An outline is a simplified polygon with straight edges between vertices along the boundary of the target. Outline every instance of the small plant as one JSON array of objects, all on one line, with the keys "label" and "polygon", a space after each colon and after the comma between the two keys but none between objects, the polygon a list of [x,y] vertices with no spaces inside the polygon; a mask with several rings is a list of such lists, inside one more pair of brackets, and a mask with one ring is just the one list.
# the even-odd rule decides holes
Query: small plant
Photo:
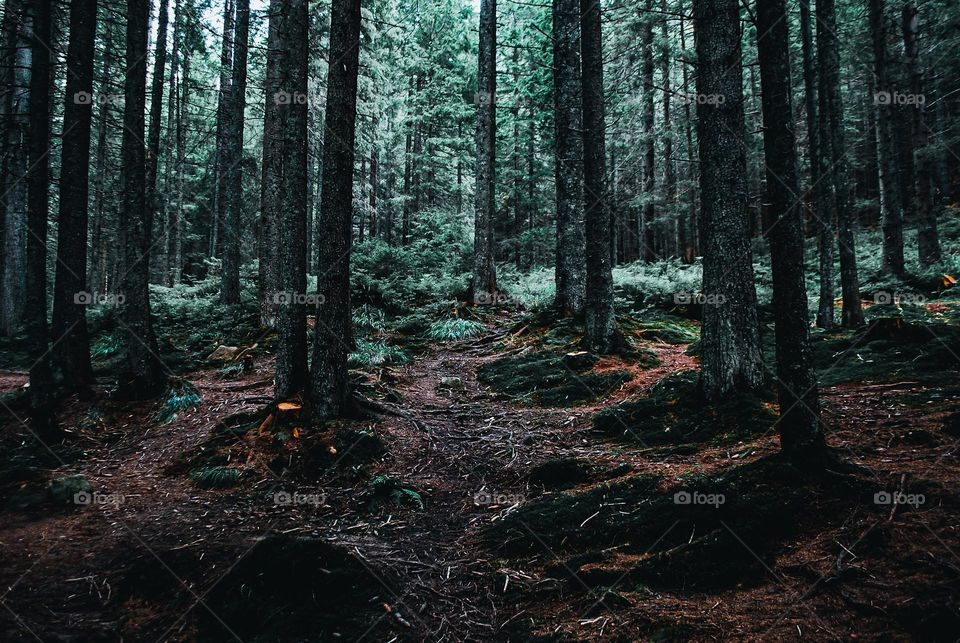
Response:
[{"label": "small plant", "polygon": [[394,364],[407,364],[411,361],[408,355],[402,350],[385,342],[371,342],[357,339],[357,350],[349,355],[349,362],[352,367],[376,367]]},{"label": "small plant", "polygon": [[181,411],[198,406],[202,399],[201,395],[193,385],[185,381],[180,381],[170,387],[167,398],[163,405],[157,413],[157,419],[164,423],[173,421]]},{"label": "small plant", "polygon": [[397,507],[410,506],[423,509],[424,505],[422,497],[419,493],[411,489],[403,487],[401,483],[395,479],[389,476],[377,475],[370,480],[369,486],[373,493],[375,498],[389,498]]},{"label": "small plant", "polygon": [[240,473],[237,469],[221,466],[200,467],[191,472],[190,478],[194,485],[198,487],[208,489],[233,487],[239,483]]},{"label": "small plant", "polygon": [[251,370],[252,364],[248,361],[240,360],[228,363],[226,365],[219,369],[218,373],[221,378],[228,379],[232,379],[237,378]]},{"label": "small plant", "polygon": [[360,332],[367,333],[375,333],[384,332],[386,327],[385,316],[383,311],[368,304],[364,304],[354,310],[352,318],[354,329]]},{"label": "small plant", "polygon": [[483,333],[486,329],[484,325],[476,321],[457,318],[449,318],[434,322],[427,332],[428,336],[432,339],[440,341],[452,341],[477,336]]},{"label": "small plant", "polygon": [[94,359],[107,359],[121,352],[123,345],[122,338],[118,335],[106,335],[95,342],[91,348],[91,357]]}]

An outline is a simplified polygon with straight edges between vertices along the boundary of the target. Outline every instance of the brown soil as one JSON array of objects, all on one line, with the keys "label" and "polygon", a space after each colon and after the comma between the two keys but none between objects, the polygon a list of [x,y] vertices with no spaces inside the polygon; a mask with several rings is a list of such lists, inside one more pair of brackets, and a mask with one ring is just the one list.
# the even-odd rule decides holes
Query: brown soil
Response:
[{"label": "brown soil", "polygon": [[[662,363],[653,369],[631,369],[634,380],[587,406],[545,409],[511,404],[477,384],[477,367],[501,356],[510,319],[504,325],[489,336],[432,348],[409,366],[386,369],[373,377],[400,393],[399,415],[341,424],[377,433],[389,447],[390,457],[366,466],[370,474],[391,476],[422,496],[425,507],[370,505],[367,478],[333,465],[349,448],[315,471],[237,464],[244,472],[237,488],[201,491],[174,465],[209,441],[216,423],[240,413],[258,414],[269,399],[271,364],[264,359],[241,381],[224,381],[212,370],[195,373],[191,381],[204,397],[200,406],[163,425],[153,419],[154,406],[98,402],[101,417],[90,419],[88,402],[65,401],[63,423],[72,433],[40,469],[45,479],[83,473],[97,491],[123,495],[121,502],[66,510],[42,506],[3,510],[0,542],[0,640],[82,641],[105,640],[234,640],[226,628],[218,631],[209,601],[221,579],[268,534],[314,536],[335,542],[370,564],[381,587],[370,601],[368,627],[343,626],[341,640],[624,640],[933,640],[957,621],[960,586],[957,437],[942,432],[943,417],[958,408],[957,387],[935,388],[911,382],[845,385],[822,390],[832,447],[876,482],[877,490],[923,489],[927,501],[917,510],[890,512],[869,504],[840,511],[826,501],[818,507],[817,529],[802,529],[753,582],[717,591],[653,591],[635,583],[608,582],[603,589],[554,581],[548,571],[558,560],[547,550],[525,558],[499,559],[476,538],[481,529],[526,504],[556,493],[528,483],[529,470],[553,459],[576,458],[590,462],[596,470],[660,474],[668,489],[684,475],[718,473],[777,452],[774,434],[738,444],[707,445],[695,452],[659,451],[600,438],[591,431],[591,417],[600,409],[638,394],[667,375],[697,366],[680,345],[650,344]],[[0,446],[12,454],[31,441],[23,425],[7,413]],[[277,488],[324,497],[320,505],[276,506],[268,495]],[[0,394],[23,386],[25,374],[0,374]],[[443,377],[462,378],[464,390],[437,388]],[[604,360],[597,369],[624,367]]]}]

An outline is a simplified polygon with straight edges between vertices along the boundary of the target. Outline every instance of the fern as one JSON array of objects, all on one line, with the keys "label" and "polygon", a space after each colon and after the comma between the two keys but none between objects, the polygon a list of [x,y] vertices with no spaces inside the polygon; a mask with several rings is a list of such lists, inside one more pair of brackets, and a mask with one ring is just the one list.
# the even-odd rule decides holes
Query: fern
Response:
[{"label": "fern", "polygon": [[486,328],[483,324],[472,320],[468,320],[457,318],[449,318],[434,322],[427,331],[428,336],[432,339],[440,341],[452,341],[477,336],[485,332]]},{"label": "fern", "polygon": [[235,486],[239,483],[240,473],[237,469],[220,466],[215,466],[211,467],[201,467],[191,472],[190,476],[191,480],[195,486],[206,489],[221,488],[226,488]]}]

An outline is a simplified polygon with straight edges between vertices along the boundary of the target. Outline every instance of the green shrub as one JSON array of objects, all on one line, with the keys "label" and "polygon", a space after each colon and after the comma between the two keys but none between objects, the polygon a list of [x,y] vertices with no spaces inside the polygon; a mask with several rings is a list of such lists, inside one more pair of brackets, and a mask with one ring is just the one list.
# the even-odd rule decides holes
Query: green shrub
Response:
[{"label": "green shrub", "polygon": [[195,486],[207,489],[235,487],[239,483],[240,477],[240,473],[237,469],[220,466],[212,466],[208,467],[201,467],[192,471],[190,475],[191,480]]},{"label": "green shrub", "polygon": [[452,341],[477,336],[485,332],[486,328],[482,323],[476,321],[457,318],[449,318],[436,321],[430,327],[427,332],[428,336],[432,339],[439,341]]},{"label": "green shrub", "polygon": [[407,364],[411,361],[409,356],[402,350],[383,341],[374,342],[357,339],[357,350],[349,354],[349,364],[354,367],[377,367],[387,365]]}]

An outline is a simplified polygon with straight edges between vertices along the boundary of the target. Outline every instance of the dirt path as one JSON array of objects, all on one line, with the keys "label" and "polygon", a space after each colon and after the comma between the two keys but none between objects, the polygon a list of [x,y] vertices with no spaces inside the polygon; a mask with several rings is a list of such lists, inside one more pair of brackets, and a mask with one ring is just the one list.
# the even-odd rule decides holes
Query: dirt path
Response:
[{"label": "dirt path", "polygon": [[[434,347],[408,367],[381,370],[379,377],[399,393],[403,415],[349,425],[376,430],[389,447],[390,457],[368,468],[371,474],[391,476],[423,496],[424,510],[391,507],[369,510],[367,481],[334,471],[300,478],[276,463],[269,471],[244,478],[238,489],[197,490],[185,475],[170,475],[170,466],[208,441],[214,426],[225,417],[260,409],[270,394],[270,363],[262,363],[241,382],[223,382],[210,370],[193,377],[204,403],[167,424],[156,423],[147,404],[136,408],[104,406],[103,417],[91,422],[85,406],[71,403],[67,417],[85,454],[45,465],[51,478],[82,472],[96,489],[123,498],[70,511],[31,507],[5,513],[0,543],[0,640],[80,641],[125,640],[195,640],[199,635],[198,618],[211,618],[207,595],[262,537],[272,534],[315,536],[333,540],[366,561],[382,588],[375,607],[381,614],[366,631],[343,631],[340,639],[454,641],[503,638],[503,625],[527,617],[579,639],[607,638],[648,628],[650,619],[670,623],[699,618],[696,632],[756,639],[765,628],[745,620],[769,585],[743,594],[699,597],[658,596],[619,614],[587,614],[593,601],[556,595],[541,604],[523,597],[545,583],[537,571],[545,557],[504,565],[474,543],[478,529],[548,492],[529,483],[530,468],[558,457],[582,457],[604,468],[628,465],[635,471],[654,471],[675,477],[689,470],[703,472],[776,451],[775,435],[727,447],[709,447],[694,455],[651,455],[648,451],[597,438],[590,433],[590,419],[598,409],[643,391],[666,375],[695,365],[680,346],[655,345],[661,363],[592,403],[572,408],[545,409],[514,404],[484,389],[476,380],[477,368],[500,355],[511,339],[502,327],[484,338]],[[914,458],[916,474],[947,481],[958,473],[949,446],[917,456],[915,444],[888,438],[903,421],[927,432],[942,416],[907,408],[894,409],[890,390],[861,386],[825,391],[838,431],[833,438],[861,460],[889,472],[884,460]],[[322,503],[279,507],[269,499],[277,489],[324,498]],[[783,618],[772,603],[766,618],[785,633],[795,630],[794,615]],[[802,575],[785,580],[791,589],[776,602],[788,607],[794,590],[809,583]],[[886,450],[878,453],[862,433],[870,426]],[[934,515],[936,538],[953,523]],[[901,396],[925,391],[907,382],[896,392]],[[19,374],[0,378],[5,386],[19,386]],[[724,602],[726,613],[710,612],[709,604]],[[828,541],[814,556],[838,549]],[[814,566],[808,556],[790,564]],[[928,536],[919,545],[934,548]]]}]

